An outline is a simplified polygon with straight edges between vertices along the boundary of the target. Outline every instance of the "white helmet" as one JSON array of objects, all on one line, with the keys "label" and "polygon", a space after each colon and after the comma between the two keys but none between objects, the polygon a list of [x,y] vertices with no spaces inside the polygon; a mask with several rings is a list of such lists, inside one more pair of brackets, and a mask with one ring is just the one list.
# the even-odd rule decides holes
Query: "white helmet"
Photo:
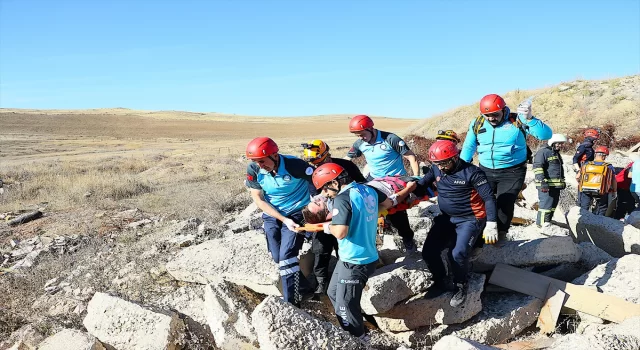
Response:
[{"label": "white helmet", "polygon": [[567,142],[567,139],[565,135],[561,134],[553,134],[551,138],[548,141],[548,145],[551,146],[555,143],[563,143]]}]

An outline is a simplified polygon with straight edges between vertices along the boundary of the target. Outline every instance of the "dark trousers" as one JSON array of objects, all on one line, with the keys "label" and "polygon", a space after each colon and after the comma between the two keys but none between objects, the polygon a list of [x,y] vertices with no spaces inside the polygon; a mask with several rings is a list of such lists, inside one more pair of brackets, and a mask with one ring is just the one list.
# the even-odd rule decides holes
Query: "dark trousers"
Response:
[{"label": "dark trousers", "polygon": [[635,199],[636,205],[636,209],[635,207],[634,211],[640,211],[640,192],[631,192],[632,197]]},{"label": "dark trousers", "polygon": [[595,201],[595,207],[592,212],[596,215],[600,215],[604,216],[605,215],[609,205],[608,200],[608,194],[602,195],[592,195],[581,192],[580,191],[578,200],[579,204],[582,209],[589,211],[591,206],[592,202]]},{"label": "dark trousers", "polygon": [[536,225],[541,226],[545,223],[550,223],[552,219],[560,198],[560,189],[553,188],[549,188],[548,192],[544,192],[538,189],[539,201],[539,209],[537,214]]},{"label": "dark trousers", "polygon": [[366,265],[359,265],[338,261],[330,282],[328,293],[341,327],[352,335],[356,337],[363,335],[365,331],[361,307],[360,304],[363,290],[370,276],[375,272],[377,261]]},{"label": "dark trousers", "polygon": [[316,293],[326,293],[326,289],[328,286],[330,278],[329,270],[329,266],[331,259],[332,250],[338,251],[338,243],[335,236],[321,232],[318,232],[314,237],[312,245],[312,251],[314,254],[314,274],[318,283],[316,290]]},{"label": "dark trousers", "polygon": [[[297,303],[302,300],[302,295],[310,291],[309,283],[300,270],[299,264],[298,253],[303,244],[304,236],[291,231],[280,221],[268,215],[263,214],[264,225],[263,227],[266,235],[268,247],[274,261],[278,263],[281,277],[284,300],[291,303]],[[287,217],[296,222],[302,222],[302,212],[297,212]]]},{"label": "dark trousers", "polygon": [[404,209],[403,211],[399,211],[392,214],[385,216],[389,221],[393,227],[395,227],[405,243],[412,242],[414,237],[414,233],[410,225],[407,212]]},{"label": "dark trousers", "polygon": [[509,229],[514,213],[514,207],[515,203],[524,183],[526,172],[526,163],[511,168],[499,169],[491,169],[479,166],[485,172],[488,182],[496,195],[498,215],[497,225],[500,232],[505,232]]},{"label": "dark trousers", "polygon": [[634,211],[636,207],[636,203],[634,198],[629,190],[619,189],[617,192],[618,196],[617,203],[617,207],[613,218],[617,219],[621,219],[625,217],[625,215],[629,214]]},{"label": "dark trousers", "polygon": [[486,224],[486,219],[466,218],[451,217],[445,214],[434,217],[434,223],[428,234],[423,246],[422,256],[433,276],[434,281],[438,282],[442,282],[446,276],[446,270],[443,262],[441,258],[441,253],[444,249],[449,248],[448,259],[452,268],[452,272],[455,283],[465,283],[467,279],[469,253],[471,252]]}]

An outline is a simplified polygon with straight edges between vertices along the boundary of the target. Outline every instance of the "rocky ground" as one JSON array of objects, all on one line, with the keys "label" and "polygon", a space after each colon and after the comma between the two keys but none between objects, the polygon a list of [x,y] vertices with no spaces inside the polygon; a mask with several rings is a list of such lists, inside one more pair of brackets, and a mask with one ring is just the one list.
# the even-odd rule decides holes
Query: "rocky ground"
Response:
[{"label": "rocky ground", "polygon": [[[243,211],[220,222],[210,223],[197,220],[171,221],[133,209],[99,214],[113,222],[113,228],[96,237],[70,232],[51,235],[41,232],[30,238],[7,242],[0,250],[0,292],[7,296],[0,306],[0,349],[362,349],[364,345],[339,328],[328,300],[307,301],[298,309],[280,299],[278,272],[267,251],[260,214],[251,204]],[[640,305],[640,216],[634,215],[625,222],[592,215],[573,206],[576,190],[575,181],[569,181],[552,226],[541,232],[530,220],[535,219],[537,195],[529,173],[528,184],[515,212],[526,224],[513,227],[498,245],[484,247],[473,252],[469,294],[463,306],[456,308],[449,307],[450,294],[428,299],[424,296],[432,284],[431,275],[419,255],[405,256],[397,237],[390,231],[381,237],[380,266],[365,288],[361,306],[370,317],[367,324],[372,336],[370,347],[376,349],[496,349],[510,342],[539,349],[640,349],[640,318],[632,318],[617,324],[583,313],[567,312],[561,315],[555,332],[548,336],[541,335],[536,324],[543,300],[488,284],[490,274],[496,264],[505,263],[579,285],[596,286],[599,291]],[[421,247],[438,209],[434,202],[424,202],[409,210],[410,221],[416,233],[417,244]],[[312,258],[306,245],[301,254],[302,271],[309,271]],[[620,157],[617,166],[623,166],[626,160]]]}]

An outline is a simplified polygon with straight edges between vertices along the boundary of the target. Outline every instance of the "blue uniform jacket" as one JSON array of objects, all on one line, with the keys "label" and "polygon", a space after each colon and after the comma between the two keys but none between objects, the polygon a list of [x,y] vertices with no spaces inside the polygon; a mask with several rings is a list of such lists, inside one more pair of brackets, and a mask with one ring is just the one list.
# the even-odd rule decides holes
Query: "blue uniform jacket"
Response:
[{"label": "blue uniform jacket", "polygon": [[[478,152],[479,163],[483,166],[490,169],[499,169],[512,167],[524,163],[527,159],[527,149],[526,140],[520,129],[510,121],[507,117],[510,113],[508,106],[505,110],[505,116],[499,126],[493,127],[486,119],[476,135],[473,130],[475,119],[471,121],[465,141],[461,151],[460,158],[470,163],[476,151]],[[526,133],[540,140],[546,140],[552,137],[552,132],[551,128],[535,117],[530,120],[519,116]]]}]

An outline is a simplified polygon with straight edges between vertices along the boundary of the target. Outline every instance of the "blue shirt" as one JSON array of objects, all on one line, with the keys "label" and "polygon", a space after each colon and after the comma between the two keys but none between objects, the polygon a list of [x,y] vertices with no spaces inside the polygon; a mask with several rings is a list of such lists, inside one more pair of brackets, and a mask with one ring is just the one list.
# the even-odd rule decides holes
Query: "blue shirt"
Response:
[{"label": "blue shirt", "polygon": [[636,192],[640,193],[640,161],[636,160],[631,168],[632,176],[630,190],[632,192]]},{"label": "blue shirt", "polygon": [[363,154],[369,167],[370,178],[380,178],[385,176],[406,175],[407,173],[405,169],[402,156],[410,150],[404,141],[395,134],[377,130],[377,134],[376,138],[372,144],[365,142],[361,139],[357,140],[346,155],[351,158],[356,158]]},{"label": "blue shirt", "polygon": [[[474,129],[475,119],[471,121],[461,152],[460,158],[470,163],[477,150],[480,165],[490,169],[499,169],[512,167],[524,163],[527,159],[527,150],[526,139],[521,130],[509,120],[510,111],[507,107],[505,110],[505,116],[500,124],[494,127],[486,120],[484,121],[476,136]],[[534,137],[540,140],[547,140],[552,137],[552,132],[551,128],[535,117],[530,120],[526,120],[526,118],[517,116],[522,124],[526,134]]]},{"label": "blue shirt", "polygon": [[353,182],[344,186],[336,197],[333,202],[332,217],[332,225],[345,225],[349,226],[348,232],[346,237],[338,241],[340,261],[361,265],[369,264],[379,259],[376,247],[377,224],[378,218],[378,204],[384,201],[387,197],[382,193],[369,186]]},{"label": "blue shirt", "polygon": [[247,178],[245,182],[248,188],[263,190],[266,201],[272,205],[278,212],[284,216],[288,216],[303,209],[310,201],[310,196],[311,176],[313,172],[313,168],[306,162],[296,157],[285,155],[279,155],[279,164],[275,175],[259,168],[258,164],[252,163],[248,165],[247,172]]}]

